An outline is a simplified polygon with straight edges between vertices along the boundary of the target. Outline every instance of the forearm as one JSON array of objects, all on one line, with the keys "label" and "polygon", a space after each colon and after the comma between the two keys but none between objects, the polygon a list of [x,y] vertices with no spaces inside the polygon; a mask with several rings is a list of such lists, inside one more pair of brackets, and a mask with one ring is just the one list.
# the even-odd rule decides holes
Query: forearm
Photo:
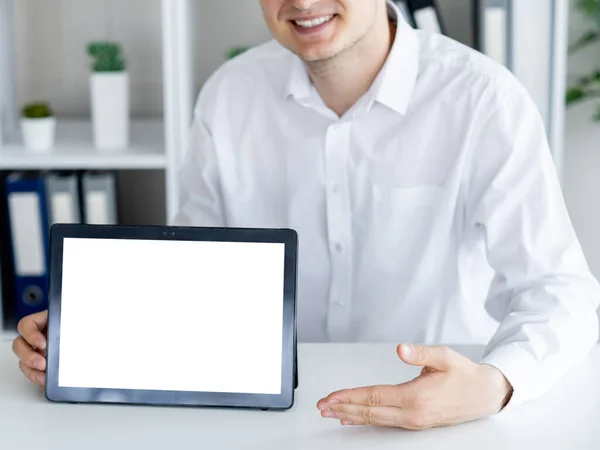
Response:
[{"label": "forearm", "polygon": [[535,398],[547,392],[554,386],[577,364],[587,357],[598,341],[597,284],[593,277],[584,274],[579,276],[557,277],[552,281],[545,281],[520,292],[514,292],[507,314],[487,348],[482,362],[494,366],[504,374],[515,390],[509,405],[516,405]]},{"label": "forearm", "polygon": [[501,107],[493,114],[488,126],[482,130],[480,144],[475,148],[482,153],[472,166],[467,214],[471,232],[483,233],[489,264],[496,272],[498,295],[485,306],[502,322],[489,344],[483,361],[498,368],[515,388],[509,407],[542,395],[549,390],[577,364],[585,358],[598,340],[598,317],[596,311],[600,301],[600,285],[591,274],[567,211],[541,119],[531,98],[517,85],[514,90],[505,92]]}]

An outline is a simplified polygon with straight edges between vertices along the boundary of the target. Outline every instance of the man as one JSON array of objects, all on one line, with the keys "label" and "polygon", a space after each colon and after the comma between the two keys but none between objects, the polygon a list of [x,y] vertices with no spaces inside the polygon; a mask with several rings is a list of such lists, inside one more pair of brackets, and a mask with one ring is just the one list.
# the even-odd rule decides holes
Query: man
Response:
[{"label": "man", "polygon": [[[598,339],[599,286],[589,271],[568,218],[538,110],[510,73],[489,59],[445,37],[413,30],[401,19],[395,6],[383,0],[261,0],[264,16],[275,41],[252,50],[219,69],[201,91],[195,111],[190,147],[180,176],[182,206],[175,222],[179,225],[293,227],[300,235],[298,327],[300,341],[397,341],[400,360],[424,368],[417,379],[395,386],[355,387],[328,395],[316,404],[322,415],[349,424],[366,424],[417,429],[453,424],[492,415],[509,405],[517,405],[547,392],[577,363],[586,357]],[[22,370],[32,381],[43,383],[46,314],[24,318],[14,345]],[[471,361],[441,345],[458,343],[489,344],[481,364]]]}]

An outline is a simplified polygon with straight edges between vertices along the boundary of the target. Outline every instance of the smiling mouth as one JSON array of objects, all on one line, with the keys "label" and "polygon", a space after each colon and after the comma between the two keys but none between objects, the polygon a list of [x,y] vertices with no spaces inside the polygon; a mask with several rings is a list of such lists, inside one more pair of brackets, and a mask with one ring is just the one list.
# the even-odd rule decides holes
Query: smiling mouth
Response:
[{"label": "smiling mouth", "polygon": [[327,23],[334,19],[336,15],[332,14],[330,15],[324,16],[316,18],[309,20],[293,20],[292,22],[299,27],[306,29],[310,29],[318,27]]}]

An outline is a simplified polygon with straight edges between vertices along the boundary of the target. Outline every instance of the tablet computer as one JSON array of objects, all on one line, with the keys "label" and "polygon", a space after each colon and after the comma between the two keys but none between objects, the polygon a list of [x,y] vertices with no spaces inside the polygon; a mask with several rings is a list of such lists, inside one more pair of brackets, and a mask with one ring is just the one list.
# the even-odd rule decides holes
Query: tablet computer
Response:
[{"label": "tablet computer", "polygon": [[229,228],[68,225],[54,225],[50,232],[49,309],[46,385],[46,396],[51,402],[106,403],[287,409],[292,407],[297,383],[296,328],[297,233],[288,229],[233,229]]}]

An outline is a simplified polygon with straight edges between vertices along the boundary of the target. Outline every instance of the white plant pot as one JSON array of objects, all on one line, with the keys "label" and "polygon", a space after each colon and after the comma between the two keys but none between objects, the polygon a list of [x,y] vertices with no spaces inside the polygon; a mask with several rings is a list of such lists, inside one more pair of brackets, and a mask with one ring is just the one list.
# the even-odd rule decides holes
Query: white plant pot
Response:
[{"label": "white plant pot", "polygon": [[49,117],[47,118],[21,118],[21,128],[24,146],[28,151],[39,152],[45,152],[50,150],[54,147],[56,130],[56,117]]},{"label": "white plant pot", "polygon": [[96,148],[100,150],[119,150],[126,149],[129,144],[129,78],[127,72],[108,72],[91,74],[90,83],[92,118],[94,141]]}]

